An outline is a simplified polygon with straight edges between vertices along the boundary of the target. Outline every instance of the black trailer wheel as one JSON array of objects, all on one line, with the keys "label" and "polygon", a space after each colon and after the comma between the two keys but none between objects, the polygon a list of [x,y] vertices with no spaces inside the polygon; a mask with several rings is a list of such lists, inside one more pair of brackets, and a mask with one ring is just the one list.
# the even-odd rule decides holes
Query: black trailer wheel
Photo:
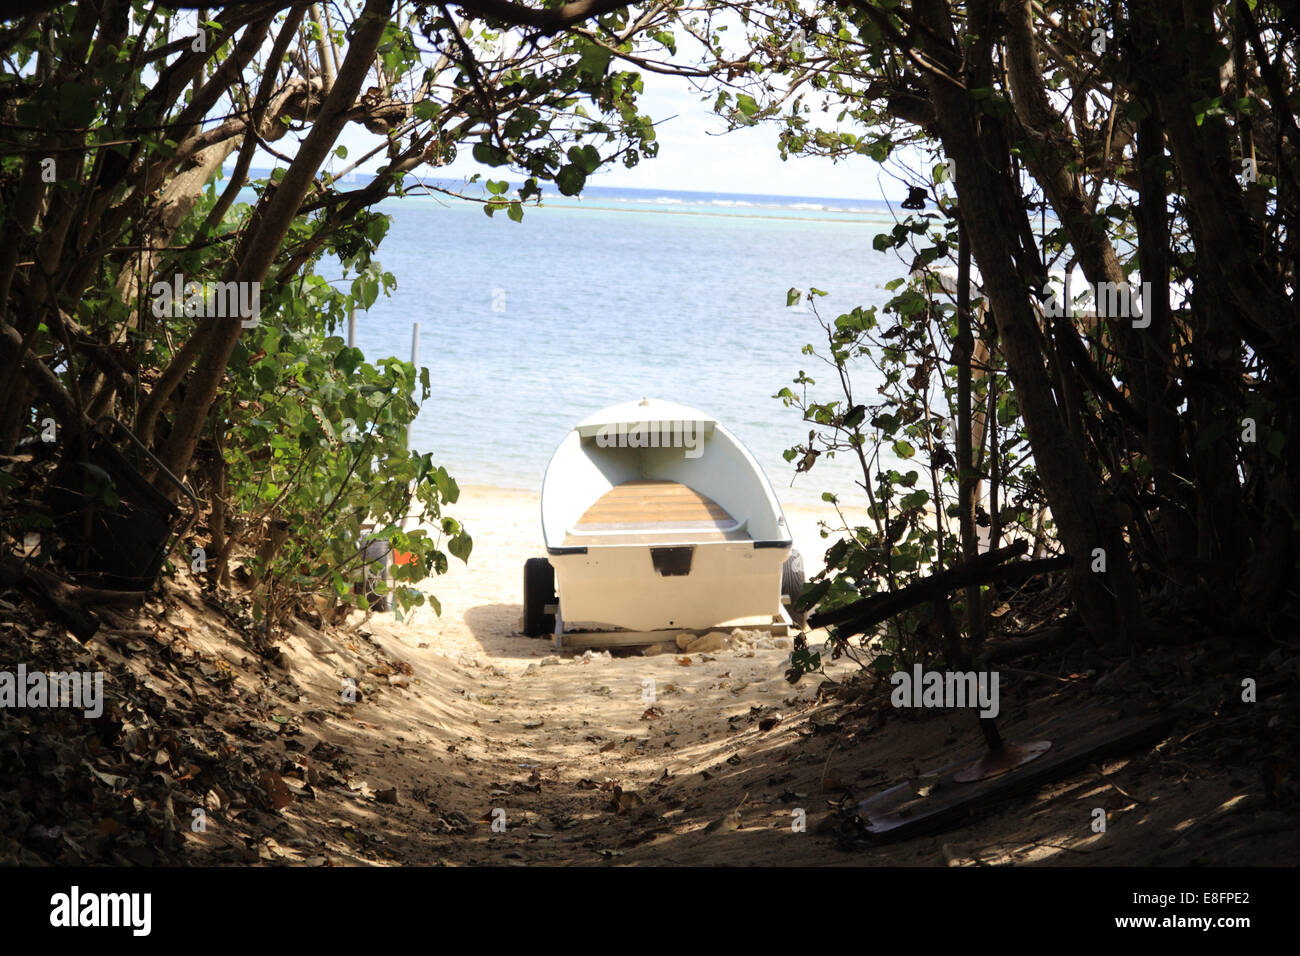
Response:
[{"label": "black trailer wheel", "polygon": [[802,629],[806,626],[807,611],[796,611],[792,604],[801,596],[805,586],[805,573],[801,554],[796,550],[792,549],[789,556],[783,564],[781,593],[784,597],[788,597],[791,603],[789,610],[790,616],[797,626]]},{"label": "black trailer wheel", "polygon": [[555,627],[555,608],[558,602],[555,590],[554,569],[546,558],[537,557],[526,560],[524,567],[523,608],[522,632],[531,637],[545,637],[553,634]]}]

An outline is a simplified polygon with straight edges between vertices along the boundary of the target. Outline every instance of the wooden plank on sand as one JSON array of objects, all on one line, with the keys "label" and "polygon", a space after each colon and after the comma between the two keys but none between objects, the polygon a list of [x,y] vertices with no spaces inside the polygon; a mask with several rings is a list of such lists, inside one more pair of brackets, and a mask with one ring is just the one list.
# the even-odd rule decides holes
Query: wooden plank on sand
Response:
[{"label": "wooden plank on sand", "polygon": [[[1069,775],[1107,757],[1164,739],[1178,716],[1169,713],[1128,717],[1101,723],[1058,724],[1057,730],[1071,738],[1054,740],[1052,749],[1037,759],[996,777],[973,783],[956,783],[952,776],[969,761],[953,762],[932,773],[890,788],[858,804],[858,814],[864,824],[862,835],[874,844],[913,838],[963,825],[990,812],[1008,799]],[[1025,741],[1040,739],[1037,733],[1024,736]]]}]

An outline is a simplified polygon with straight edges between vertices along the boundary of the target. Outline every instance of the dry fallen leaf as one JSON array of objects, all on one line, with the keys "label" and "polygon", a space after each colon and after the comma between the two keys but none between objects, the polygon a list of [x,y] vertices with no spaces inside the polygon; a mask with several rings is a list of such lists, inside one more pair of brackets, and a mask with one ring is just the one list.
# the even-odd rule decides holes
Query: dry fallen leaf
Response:
[{"label": "dry fallen leaf", "polygon": [[734,831],[740,828],[741,820],[741,815],[739,810],[735,810],[714,821],[705,827],[705,832],[713,833]]},{"label": "dry fallen leaf", "polygon": [[280,775],[272,771],[265,771],[260,775],[259,783],[268,796],[274,809],[279,810],[293,802],[293,797]]},{"label": "dry fallen leaf", "polygon": [[644,804],[643,798],[634,791],[625,791],[616,785],[613,789],[614,799],[610,808],[615,812],[620,814]]}]

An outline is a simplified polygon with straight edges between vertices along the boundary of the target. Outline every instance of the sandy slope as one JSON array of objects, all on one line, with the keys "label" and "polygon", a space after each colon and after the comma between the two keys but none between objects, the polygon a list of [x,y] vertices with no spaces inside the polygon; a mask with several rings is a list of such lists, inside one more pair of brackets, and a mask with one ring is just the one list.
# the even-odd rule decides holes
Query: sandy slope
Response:
[{"label": "sandy slope", "polygon": [[[208,835],[190,838],[233,859],[310,864],[801,864],[1054,862],[1071,864],[1201,860],[1200,843],[1209,841],[1216,861],[1262,862],[1289,852],[1278,841],[1279,824],[1242,779],[1227,777],[1173,750],[1109,762],[1024,797],[986,820],[952,833],[862,852],[841,852],[834,832],[819,831],[832,806],[848,806],[885,786],[978,751],[978,735],[968,713],[892,711],[880,692],[846,700],[818,696],[824,677],[789,685],[783,678],[787,649],[745,643],[708,654],[553,654],[550,642],[517,635],[523,559],[538,553],[537,497],[528,493],[470,487],[454,510],[476,539],[472,559],[431,584],[443,602],[441,618],[426,609],[400,623],[380,614],[341,631],[319,631],[299,622],[281,644],[296,698],[277,706],[292,717],[284,738],[264,745],[282,756],[294,801],[235,842],[217,815]],[[1084,684],[1007,679],[1002,730],[1011,739],[1046,718],[1060,718],[1092,694]],[[789,509],[798,544],[809,560],[822,553],[814,513]],[[1099,805],[1112,815],[1109,834],[1093,834],[1088,825]],[[358,680],[360,701],[339,703],[340,680]],[[857,666],[839,661],[828,670],[833,679],[854,673]]]},{"label": "sandy slope", "polygon": [[[470,818],[504,810],[507,831],[489,836],[478,862],[490,862],[512,842],[507,835],[521,821],[537,833],[613,816],[621,824],[637,820],[638,839],[667,826],[680,807],[646,817],[640,795],[657,781],[728,774],[765,735],[756,728],[761,717],[780,717],[813,701],[820,681],[807,679],[794,688],[783,677],[791,641],[748,632],[733,646],[706,654],[642,654],[639,650],[556,654],[551,642],[518,635],[523,561],[541,552],[537,494],[497,489],[467,488],[454,512],[475,537],[475,550],[467,566],[457,562],[448,574],[429,583],[443,602],[441,618],[424,608],[402,623],[376,621],[376,639],[383,651],[411,662],[421,687],[457,704],[459,713],[428,707],[426,720],[417,722],[416,744],[444,751],[466,771],[469,790],[476,776],[487,800],[471,807]],[[808,556],[825,550],[817,534],[817,512],[787,508],[797,545]],[[573,847],[563,838],[556,853],[549,837],[535,836],[513,851],[532,861],[571,860]],[[690,827],[698,830],[742,800],[727,788],[714,800],[698,802],[707,817]],[[604,845],[599,835],[580,831],[588,853],[616,852],[626,833]],[[769,824],[789,831],[789,808],[772,808],[761,814]],[[441,807],[459,803],[449,795],[439,796],[436,772],[429,799]],[[622,812],[609,813],[615,785],[628,792]],[[830,665],[830,672],[842,675],[857,669],[846,661]],[[417,773],[398,785],[419,790],[425,782]],[[752,797],[745,806],[755,812],[767,801]]]},{"label": "sandy slope", "polygon": [[[783,679],[788,650],[756,635],[708,654],[554,654],[549,642],[518,635],[523,560],[537,552],[537,499],[532,494],[471,487],[454,510],[476,539],[471,561],[430,584],[443,601],[441,618],[426,609],[399,623],[392,614],[352,615],[342,628],[296,618],[266,642],[240,611],[240,596],[205,593],[194,576],[177,573],[137,616],[103,611],[106,626],[83,647],[68,635],[60,645],[110,671],[110,712],[97,734],[68,737],[99,776],[71,790],[52,777],[48,797],[93,804],[61,814],[76,838],[39,858],[148,864],[159,860],[283,865],[724,864],[728,865],[1294,863],[1300,840],[1287,768],[1296,729],[1282,679],[1261,680],[1260,703],[1244,709],[1235,699],[1249,653],[1226,643],[1148,650],[1130,660],[1103,659],[1084,640],[1002,669],[1000,729],[1007,739],[1071,741],[1089,710],[1156,701],[1183,714],[1166,741],[1085,768],[998,805],[987,816],[944,833],[873,848],[843,840],[858,801],[938,767],[974,757],[983,747],[969,711],[893,709],[886,685],[834,683],[857,672],[843,660],[793,686]],[[821,553],[814,513],[787,511],[810,567]],[[1297,673],[1300,658],[1280,650],[1276,673]],[[0,840],[0,861],[24,851]],[[1105,811],[1106,832],[1092,830],[1099,809]],[[58,638],[46,627],[32,641]]]}]

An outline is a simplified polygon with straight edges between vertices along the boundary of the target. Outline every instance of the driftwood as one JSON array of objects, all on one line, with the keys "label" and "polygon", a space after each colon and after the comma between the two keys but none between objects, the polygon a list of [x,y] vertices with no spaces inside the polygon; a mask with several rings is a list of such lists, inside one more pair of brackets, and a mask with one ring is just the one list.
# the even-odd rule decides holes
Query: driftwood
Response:
[{"label": "driftwood", "polygon": [[1078,632],[1068,627],[1059,625],[1050,625],[1026,634],[988,645],[981,657],[981,663],[985,665],[1009,661],[1028,654],[1036,653],[1070,643],[1078,637]]},{"label": "driftwood", "polygon": [[83,643],[100,629],[100,620],[85,605],[102,604],[120,606],[137,606],[145,600],[146,592],[107,590],[72,584],[43,569],[0,555],[0,583],[21,588],[40,604],[52,616],[59,620]]},{"label": "driftwood", "polygon": [[[959,759],[922,777],[889,788],[858,804],[859,837],[874,843],[885,843],[933,833],[962,825],[1006,805],[1008,800],[1079,771],[1109,756],[1125,753],[1165,738],[1179,717],[1174,713],[1118,717],[1107,708],[1093,707],[1062,714],[1048,726],[1060,731],[1068,727],[1074,738],[1058,746],[1030,764],[991,779],[967,784],[957,784],[953,774],[968,763]],[[1035,736],[1050,729],[1041,726]]]},{"label": "driftwood", "polygon": [[1071,559],[1065,556],[1003,564],[1013,558],[1025,554],[1029,547],[1023,539],[1008,546],[982,554],[970,560],[916,581],[902,589],[872,595],[832,611],[815,613],[809,619],[810,628],[837,625],[842,638],[863,633],[873,626],[921,603],[943,599],[953,590],[973,585],[996,583],[1009,583],[1070,565]]}]

